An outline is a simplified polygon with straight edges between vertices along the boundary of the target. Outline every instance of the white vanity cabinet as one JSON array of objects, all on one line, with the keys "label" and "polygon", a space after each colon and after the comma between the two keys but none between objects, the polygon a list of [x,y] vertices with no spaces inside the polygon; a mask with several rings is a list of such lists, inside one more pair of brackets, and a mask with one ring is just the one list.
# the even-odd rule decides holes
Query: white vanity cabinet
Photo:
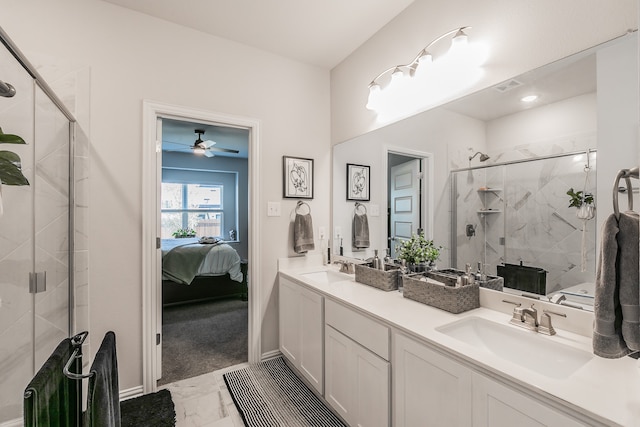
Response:
[{"label": "white vanity cabinet", "polygon": [[319,393],[323,394],[323,341],[324,337],[323,328],[323,297],[316,293],[280,275],[279,282],[279,319],[280,351]]},{"label": "white vanity cabinet", "polygon": [[450,359],[427,346],[401,334],[394,334],[393,368],[394,388],[394,426],[399,427],[443,426],[458,427],[468,427],[472,425],[472,370]]},{"label": "white vanity cabinet", "polygon": [[325,309],[325,398],[337,413],[352,426],[367,427],[386,427],[390,425],[390,375],[389,350],[389,328],[353,310],[327,299]]},{"label": "white vanity cabinet", "polygon": [[503,427],[517,426],[522,427],[576,427],[585,425],[566,414],[556,410],[537,400],[505,385],[476,372],[471,368],[452,360],[445,355],[420,342],[401,334],[394,334],[393,372],[395,397],[394,402],[394,427],[444,426]]},{"label": "white vanity cabinet", "polygon": [[550,427],[576,427],[585,425],[568,416],[549,407],[534,399],[480,374],[473,373],[473,427],[510,427],[514,426],[533,427],[545,426]]}]

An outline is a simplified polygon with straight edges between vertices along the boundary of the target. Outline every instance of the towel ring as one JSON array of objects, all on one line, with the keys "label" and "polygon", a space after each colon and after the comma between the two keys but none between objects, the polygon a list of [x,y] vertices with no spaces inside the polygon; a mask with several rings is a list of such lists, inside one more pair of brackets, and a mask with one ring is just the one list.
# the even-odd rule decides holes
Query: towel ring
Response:
[{"label": "towel ring", "polygon": [[614,214],[617,220],[620,216],[618,201],[619,187],[620,178],[624,178],[626,182],[628,201],[628,209],[633,211],[633,191],[630,178],[632,177],[638,179],[639,177],[639,168],[638,167],[631,169],[622,169],[617,173],[613,188],[613,202]]},{"label": "towel ring", "polygon": [[304,215],[304,213],[302,213],[300,209],[303,207],[306,207],[307,209],[307,210],[306,214],[310,214],[311,210],[309,205],[306,202],[302,201],[298,201],[295,209],[295,213],[297,214]]},{"label": "towel ring", "polygon": [[[367,214],[367,211],[366,206],[358,202],[355,202],[355,207],[354,211],[356,214],[361,215]],[[358,210],[360,209],[358,208],[362,208],[363,212]]]}]

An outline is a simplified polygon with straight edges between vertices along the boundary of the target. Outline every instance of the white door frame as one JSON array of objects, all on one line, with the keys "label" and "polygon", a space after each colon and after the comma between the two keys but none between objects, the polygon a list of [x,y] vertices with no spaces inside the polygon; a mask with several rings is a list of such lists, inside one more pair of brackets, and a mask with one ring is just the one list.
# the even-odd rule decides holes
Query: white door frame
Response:
[{"label": "white door frame", "polygon": [[[423,214],[421,220],[425,229],[425,237],[429,239],[433,239],[434,227],[434,190],[433,186],[434,180],[434,170],[433,153],[410,149],[403,147],[388,145],[384,145],[382,162],[384,174],[382,174],[380,186],[384,189],[384,199],[386,203],[385,208],[388,204],[388,156],[389,153],[397,154],[421,159],[423,166],[426,170],[426,174],[423,170],[423,177],[421,187],[422,194],[421,199],[422,206],[421,207]],[[382,236],[388,236],[387,221],[383,221],[381,225]]]},{"label": "white door frame", "polygon": [[[159,369],[156,353],[156,336],[159,332],[156,320],[161,312],[161,293],[159,287],[161,266],[156,243],[158,226],[157,222],[159,203],[157,196],[161,164],[161,141],[156,141],[156,123],[158,118],[168,118],[187,121],[198,121],[249,129],[249,162],[248,166],[249,198],[249,219],[248,230],[249,252],[248,275],[255,284],[260,268],[259,216],[256,209],[260,192],[259,172],[260,124],[258,120],[244,117],[234,116],[186,107],[145,100],[143,100],[143,181],[142,196],[143,200],[142,221],[143,230],[142,241],[143,357],[143,393],[156,392],[156,373]],[[261,323],[259,286],[248,286],[248,363],[258,363],[261,357]]]}]

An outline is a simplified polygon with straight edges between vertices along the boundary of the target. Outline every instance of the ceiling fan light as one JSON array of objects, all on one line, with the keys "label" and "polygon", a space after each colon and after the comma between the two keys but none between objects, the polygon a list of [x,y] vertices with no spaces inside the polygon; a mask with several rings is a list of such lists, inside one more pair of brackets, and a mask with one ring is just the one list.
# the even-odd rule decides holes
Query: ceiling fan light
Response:
[{"label": "ceiling fan light", "polygon": [[207,151],[203,148],[199,146],[194,146],[193,152],[196,154],[205,154],[206,152]]}]

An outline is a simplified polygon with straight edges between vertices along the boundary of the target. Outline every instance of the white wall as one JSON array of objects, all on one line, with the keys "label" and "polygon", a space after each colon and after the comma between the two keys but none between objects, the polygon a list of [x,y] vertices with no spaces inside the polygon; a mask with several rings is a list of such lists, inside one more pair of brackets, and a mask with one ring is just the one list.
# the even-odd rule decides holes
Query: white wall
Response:
[{"label": "white wall", "polygon": [[471,93],[481,88],[488,87],[530,70],[624,34],[629,29],[638,29],[638,0],[605,1],[601,0],[539,0],[533,1],[515,0],[479,0],[475,1],[455,0],[446,1],[416,0],[413,4],[331,71],[331,96],[332,144],[342,142],[381,126],[376,120],[373,112],[366,109],[369,81],[379,73],[392,66],[409,62],[433,39],[457,26],[473,26],[468,32],[470,41],[484,41],[490,46],[490,57],[485,66],[486,76],[465,93]]},{"label": "white wall", "polygon": [[[90,68],[91,122],[80,123],[90,136],[89,233],[90,332],[94,342],[93,352],[107,329],[117,334],[121,389],[128,389],[142,384],[142,262],[141,258],[142,210],[142,105],[145,99],[256,119],[261,122],[260,203],[251,208],[261,219],[261,271],[251,279],[252,285],[261,287],[262,350],[266,352],[278,348],[276,294],[275,290],[277,259],[288,254],[289,212],[295,207],[295,200],[282,200],[282,155],[315,158],[315,198],[311,202],[316,226],[328,225],[330,152],[329,145],[329,71],[299,63],[239,44],[198,32],[96,0],[0,0],[0,25],[28,57],[84,65]],[[283,216],[266,218],[268,200],[281,201]],[[45,79],[57,71],[42,61],[40,69]]]},{"label": "white wall", "polygon": [[[530,109],[493,120],[487,122],[487,149],[492,156],[492,161],[506,161],[506,157],[497,160],[493,154],[526,147],[529,151],[533,147],[577,135],[590,134],[595,133],[597,126],[597,100],[595,92],[574,97],[551,104]],[[595,140],[594,145],[590,147],[582,146],[564,147],[568,151],[590,148],[595,148]]]},{"label": "white wall", "polygon": [[[612,190],[616,175],[620,169],[638,167],[638,148],[639,102],[638,38],[631,38],[620,44],[615,44],[597,53],[598,114],[598,157],[597,172],[598,176],[597,191],[597,215],[598,231],[607,218],[613,211]],[[627,210],[627,194],[619,194],[619,206],[621,211]],[[638,180],[632,180],[632,185],[638,187]],[[636,205],[633,210],[639,210]],[[625,186],[623,179],[621,184]]]}]

